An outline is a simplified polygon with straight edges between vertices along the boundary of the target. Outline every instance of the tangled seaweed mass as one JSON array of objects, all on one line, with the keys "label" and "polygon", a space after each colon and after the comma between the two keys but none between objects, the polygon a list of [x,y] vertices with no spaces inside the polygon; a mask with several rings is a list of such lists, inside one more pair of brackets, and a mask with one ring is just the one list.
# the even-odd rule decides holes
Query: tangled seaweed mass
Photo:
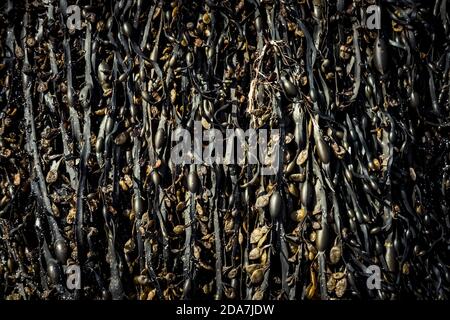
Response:
[{"label": "tangled seaweed mass", "polygon": [[[446,0],[421,1],[229,0],[220,1],[66,0],[6,0],[1,3],[0,38],[0,299],[296,299],[448,299],[450,295],[450,218],[449,214],[450,162],[450,24]],[[172,137],[179,128],[193,135],[197,123],[203,129],[225,134],[228,130],[277,130],[267,137],[266,159],[203,163],[190,151],[185,162],[172,162],[173,149],[180,141]],[[247,144],[236,134],[233,149]],[[279,168],[271,174],[262,174],[264,165]],[[380,20],[379,28],[369,26],[368,19]],[[208,150],[205,140],[199,144],[201,152]]]}]

